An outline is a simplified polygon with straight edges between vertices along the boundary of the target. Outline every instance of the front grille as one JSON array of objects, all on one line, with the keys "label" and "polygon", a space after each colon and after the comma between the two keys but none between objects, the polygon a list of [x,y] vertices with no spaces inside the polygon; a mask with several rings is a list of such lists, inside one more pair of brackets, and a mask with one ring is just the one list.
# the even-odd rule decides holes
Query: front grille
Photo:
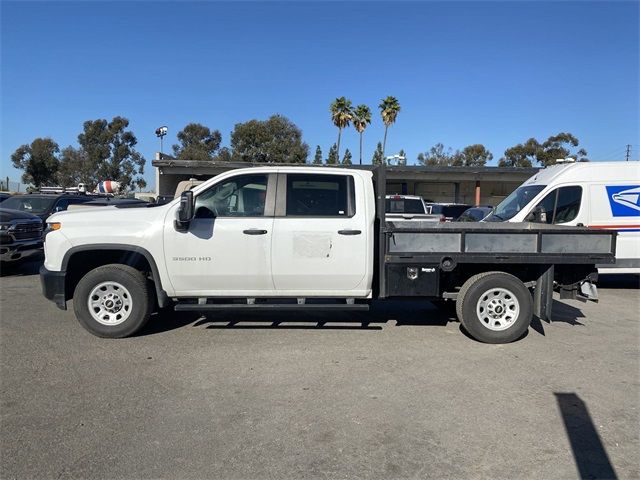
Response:
[{"label": "front grille", "polygon": [[30,222],[32,223],[20,223],[16,224],[14,229],[12,233],[16,240],[20,240],[37,239],[41,237],[43,229],[42,223]]}]

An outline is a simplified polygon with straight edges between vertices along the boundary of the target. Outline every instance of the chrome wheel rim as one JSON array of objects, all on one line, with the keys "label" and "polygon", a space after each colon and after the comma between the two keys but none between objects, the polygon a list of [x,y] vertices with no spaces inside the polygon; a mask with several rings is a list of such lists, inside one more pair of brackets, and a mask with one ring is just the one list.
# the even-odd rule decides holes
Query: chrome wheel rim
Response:
[{"label": "chrome wheel rim", "polygon": [[91,292],[88,299],[88,305],[89,311],[94,320],[101,324],[108,326],[113,326],[121,324],[129,318],[132,308],[132,300],[129,291],[122,285],[116,282],[110,281],[98,284]]},{"label": "chrome wheel rim", "polygon": [[510,290],[503,288],[492,288],[481,295],[477,303],[476,310],[478,318],[483,326],[493,331],[499,331],[506,330],[514,324],[519,315],[519,303],[515,295]]}]

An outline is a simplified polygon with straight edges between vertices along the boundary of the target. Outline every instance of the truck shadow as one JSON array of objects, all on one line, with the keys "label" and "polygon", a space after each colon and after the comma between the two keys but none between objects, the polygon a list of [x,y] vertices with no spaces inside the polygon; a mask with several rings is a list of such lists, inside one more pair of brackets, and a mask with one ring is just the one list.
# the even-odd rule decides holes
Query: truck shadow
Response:
[{"label": "truck shadow", "polygon": [[[373,301],[370,312],[326,311],[286,311],[242,312],[222,311],[213,313],[189,312],[175,312],[169,309],[165,309],[153,314],[148,323],[136,336],[144,336],[162,333],[188,326],[215,329],[257,330],[261,329],[346,330],[379,331],[383,329],[383,325],[399,327],[422,326],[435,326],[444,327],[450,322],[458,323],[452,303],[449,308],[438,307],[426,301]],[[585,325],[577,320],[585,317],[581,310],[554,299],[552,322],[563,322],[577,326]],[[544,323],[535,316],[531,324],[531,329],[544,336]],[[460,331],[468,337],[472,338],[461,325]],[[519,340],[529,335],[527,330]]]},{"label": "truck shadow", "polygon": [[552,313],[550,321],[543,321],[538,317],[534,315],[530,326],[530,328],[545,337],[544,323],[549,323],[547,324],[558,322],[566,323],[573,326],[584,326],[584,324],[577,320],[580,318],[585,318],[585,316],[580,309],[562,302],[554,298],[552,306]]},{"label": "truck shadow", "polygon": [[598,288],[607,289],[607,288],[618,289],[640,289],[640,275],[636,274],[600,274],[597,283]]},{"label": "truck shadow", "polygon": [[221,312],[203,314],[199,312],[175,312],[167,308],[152,315],[148,323],[136,336],[144,336],[157,334],[188,326],[212,329],[259,329],[348,330],[379,331],[384,328],[380,325],[395,321],[395,326],[444,326],[450,321],[456,321],[455,317],[443,312],[428,302],[406,301],[390,301],[386,302],[374,302],[369,312],[328,311],[306,311],[294,312],[288,311],[274,312],[270,311],[258,312]]},{"label": "truck shadow", "polygon": [[29,276],[38,275],[39,271],[44,259],[42,255],[32,255],[34,256],[22,260],[6,264],[0,267],[0,277],[8,277]]}]

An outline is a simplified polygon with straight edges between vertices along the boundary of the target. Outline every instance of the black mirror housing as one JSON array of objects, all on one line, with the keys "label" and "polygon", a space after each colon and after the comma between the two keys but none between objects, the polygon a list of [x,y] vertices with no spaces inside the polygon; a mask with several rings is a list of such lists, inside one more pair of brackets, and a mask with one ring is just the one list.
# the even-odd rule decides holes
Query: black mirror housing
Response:
[{"label": "black mirror housing", "polygon": [[175,224],[176,230],[181,231],[185,231],[188,229],[190,222],[194,217],[194,208],[193,191],[186,191],[181,194],[179,208],[178,206],[177,217]]},{"label": "black mirror housing", "polygon": [[530,222],[539,223],[547,223],[547,217],[545,209],[542,205],[537,205],[532,212],[528,214],[525,220]]}]

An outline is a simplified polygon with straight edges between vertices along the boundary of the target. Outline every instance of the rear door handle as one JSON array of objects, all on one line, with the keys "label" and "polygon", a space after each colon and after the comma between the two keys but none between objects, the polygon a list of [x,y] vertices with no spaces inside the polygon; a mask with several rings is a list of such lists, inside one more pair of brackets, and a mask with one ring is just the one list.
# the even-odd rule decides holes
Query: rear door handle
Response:
[{"label": "rear door handle", "polygon": [[346,229],[348,230],[340,230],[339,229],[338,234],[343,235],[359,235],[362,233],[361,230],[350,230]]},{"label": "rear door handle", "polygon": [[257,229],[246,229],[248,230],[243,230],[243,233],[249,235],[263,235],[267,233],[267,230]]}]

